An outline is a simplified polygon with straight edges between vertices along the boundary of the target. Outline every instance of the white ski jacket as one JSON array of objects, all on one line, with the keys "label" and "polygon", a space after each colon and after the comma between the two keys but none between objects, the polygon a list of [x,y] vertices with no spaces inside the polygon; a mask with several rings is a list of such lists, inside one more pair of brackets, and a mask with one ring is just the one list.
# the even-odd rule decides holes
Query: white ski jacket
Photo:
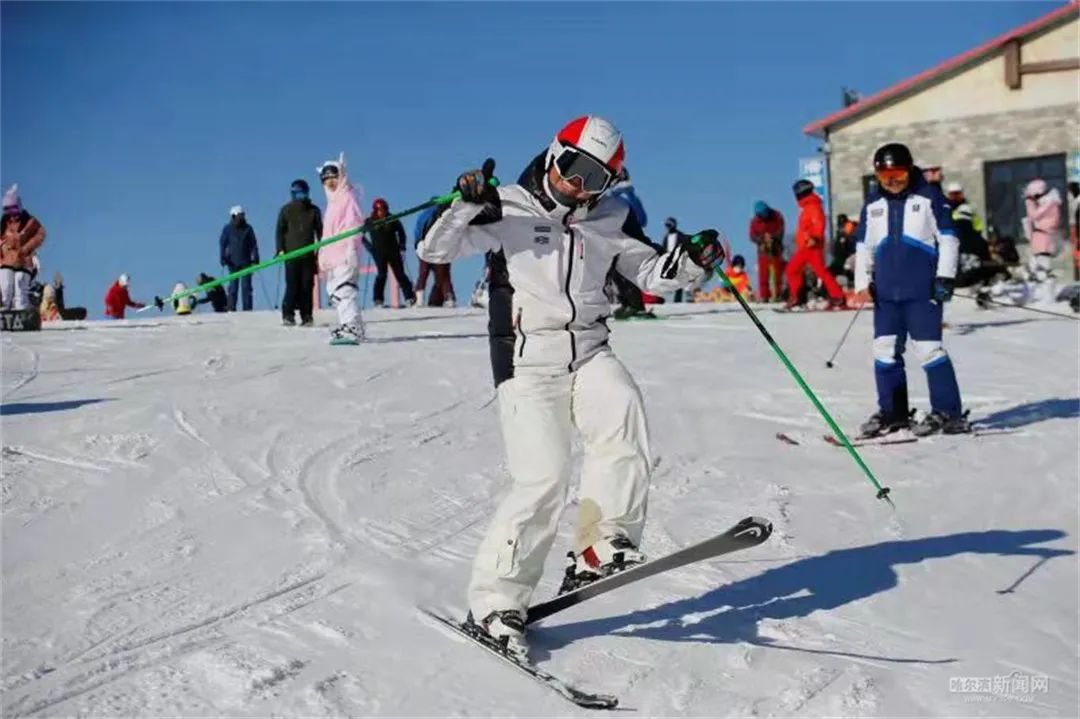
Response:
[{"label": "white ski jacket", "polygon": [[446,263],[470,253],[489,252],[492,274],[489,312],[493,370],[496,384],[513,376],[515,369],[550,373],[575,371],[607,345],[609,332],[606,322],[612,310],[604,288],[613,269],[646,292],[659,294],[680,289],[700,278],[705,272],[691,261],[682,245],[666,253],[648,241],[625,200],[604,195],[594,207],[568,211],[537,190],[544,165],[536,161],[523,177],[532,177],[531,187],[521,184],[497,187],[499,204],[482,205],[456,200],[432,225],[417,248],[418,257],[430,263]]}]

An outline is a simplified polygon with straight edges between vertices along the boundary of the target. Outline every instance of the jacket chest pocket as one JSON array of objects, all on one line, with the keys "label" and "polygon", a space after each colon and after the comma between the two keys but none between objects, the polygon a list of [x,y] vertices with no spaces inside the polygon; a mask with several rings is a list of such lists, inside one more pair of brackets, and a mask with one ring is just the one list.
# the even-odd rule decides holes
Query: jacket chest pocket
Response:
[{"label": "jacket chest pocket", "polygon": [[903,222],[903,235],[931,244],[934,238],[932,209],[929,199],[920,198],[915,200],[909,200],[905,207]]}]

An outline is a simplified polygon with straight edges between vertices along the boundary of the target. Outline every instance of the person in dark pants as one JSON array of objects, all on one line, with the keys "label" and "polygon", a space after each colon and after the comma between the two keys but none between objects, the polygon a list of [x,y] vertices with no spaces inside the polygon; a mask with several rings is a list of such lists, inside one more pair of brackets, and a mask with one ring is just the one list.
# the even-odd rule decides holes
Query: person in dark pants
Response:
[{"label": "person in dark pants", "polygon": [[[412,284],[404,268],[402,259],[407,247],[407,235],[403,226],[398,219],[374,227],[368,231],[377,269],[377,273],[374,285],[374,306],[383,307],[388,267],[393,272],[408,306],[415,305],[416,299]],[[390,215],[387,201],[381,197],[374,200],[370,220],[375,221]]]},{"label": "person in dark pants", "polygon": [[[291,200],[281,208],[276,225],[276,254],[284,254],[319,241],[322,234],[322,216],[319,208],[310,201],[310,187],[304,179],[296,179],[291,186]],[[317,265],[317,253],[313,252],[285,262],[285,290],[282,306],[284,324],[290,326],[295,325],[295,314],[299,310],[302,326],[312,326],[314,282]]]},{"label": "person in dark pants", "polygon": [[[418,304],[422,304],[423,296],[429,275],[433,276],[433,288],[429,296],[427,306],[456,307],[456,296],[453,289],[450,264],[432,264],[418,258],[418,278],[415,287],[416,300]],[[414,247],[420,244],[426,232],[438,217],[439,206],[433,206],[419,215],[417,221],[414,232]],[[485,275],[491,274],[485,271]]]},{"label": "person in dark pants", "polygon": [[[213,311],[217,313],[228,312],[228,302],[226,293],[223,287],[220,285],[207,291],[204,297],[195,301],[196,306],[209,303],[212,307]],[[215,278],[205,273],[200,273],[197,282],[197,286],[201,286],[215,281]]]},{"label": "person in dark pants", "polygon": [[[224,227],[220,237],[221,264],[227,268],[230,274],[260,262],[256,236],[252,227],[247,223],[243,207],[238,205],[230,208],[230,222]],[[251,311],[253,307],[253,296],[251,275],[230,281],[228,285],[228,311],[236,311],[238,290],[242,289],[242,306],[244,311]]]}]

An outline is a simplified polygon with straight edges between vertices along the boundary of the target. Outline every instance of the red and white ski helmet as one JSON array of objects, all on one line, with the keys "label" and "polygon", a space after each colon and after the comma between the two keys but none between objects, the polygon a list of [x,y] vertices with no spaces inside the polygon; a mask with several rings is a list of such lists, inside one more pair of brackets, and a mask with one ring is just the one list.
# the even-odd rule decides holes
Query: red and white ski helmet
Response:
[{"label": "red and white ski helmet", "polygon": [[615,177],[622,169],[625,156],[625,149],[622,134],[612,123],[602,117],[590,115],[576,118],[563,127],[554,138],[549,149],[548,164],[558,156],[564,147],[572,146],[597,159],[609,168]]}]

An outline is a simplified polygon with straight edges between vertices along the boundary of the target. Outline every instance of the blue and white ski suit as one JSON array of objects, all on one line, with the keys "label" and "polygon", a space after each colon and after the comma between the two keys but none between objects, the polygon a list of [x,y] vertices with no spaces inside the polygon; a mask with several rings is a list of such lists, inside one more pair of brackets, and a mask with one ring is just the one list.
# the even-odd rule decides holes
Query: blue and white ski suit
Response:
[{"label": "blue and white ski suit", "polygon": [[907,417],[908,402],[903,357],[907,335],[911,337],[915,351],[927,375],[932,409],[950,417],[961,416],[961,399],[953,365],[942,343],[942,305],[931,299],[936,277],[954,278],[957,270],[959,245],[947,203],[939,190],[925,182],[919,169],[914,167],[911,174],[914,181],[900,194],[877,193],[871,196],[861,211],[856,250],[855,290],[865,290],[873,281],[875,289],[873,352],[879,409],[889,417]]}]

